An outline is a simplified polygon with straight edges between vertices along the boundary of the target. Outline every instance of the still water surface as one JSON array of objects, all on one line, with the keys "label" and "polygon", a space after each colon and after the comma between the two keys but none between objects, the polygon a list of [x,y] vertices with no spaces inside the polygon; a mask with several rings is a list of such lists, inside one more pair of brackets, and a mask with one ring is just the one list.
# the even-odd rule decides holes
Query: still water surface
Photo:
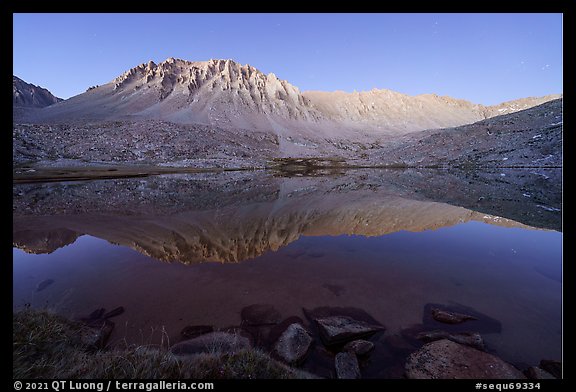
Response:
[{"label": "still water surface", "polygon": [[[325,177],[285,178],[262,173],[226,173],[207,175],[164,176],[71,183],[14,185],[13,309],[20,309],[26,304],[55,311],[71,317],[83,317],[99,307],[112,308],[124,305],[125,313],[116,318],[112,341],[144,344],[157,342],[164,336],[178,342],[180,332],[186,325],[211,325],[221,328],[240,325],[240,311],[251,304],[272,304],[285,319],[293,315],[307,320],[302,310],[324,306],[360,308],[387,327],[385,333],[375,338],[376,344],[393,351],[408,328],[427,322],[426,305],[441,304],[477,312],[498,326],[481,331],[488,350],[519,366],[536,365],[542,359],[561,359],[562,245],[560,195],[539,173],[509,172],[505,183],[499,173],[472,176],[417,172],[358,171]],[[369,376],[388,377],[400,374],[384,353],[379,364],[375,356]],[[555,181],[549,172],[547,181]]]}]

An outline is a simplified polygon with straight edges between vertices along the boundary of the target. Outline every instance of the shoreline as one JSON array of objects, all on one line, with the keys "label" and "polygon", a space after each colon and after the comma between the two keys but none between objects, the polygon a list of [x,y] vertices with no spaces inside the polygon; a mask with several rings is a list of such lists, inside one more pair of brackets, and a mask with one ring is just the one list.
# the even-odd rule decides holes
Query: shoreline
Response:
[{"label": "shoreline", "polygon": [[443,329],[410,328],[396,338],[405,341],[397,347],[401,352],[394,359],[380,357],[373,341],[375,337],[386,333],[386,328],[359,309],[322,307],[306,311],[306,318],[315,323],[308,324],[298,317],[289,317],[283,321],[270,305],[254,305],[243,309],[241,326],[215,330],[213,326],[189,326],[182,330],[180,341],[173,343],[163,341],[158,345],[112,345],[107,343],[115,324],[110,319],[123,313],[125,308],[119,307],[105,314],[105,308],[99,308],[86,317],[73,320],[46,310],[34,310],[30,308],[13,312],[13,374],[15,378],[159,378],[173,377],[182,378],[252,379],[295,378],[354,379],[375,377],[365,373],[368,364],[377,361],[392,365],[393,371],[384,378],[415,379],[457,378],[468,379],[502,378],[507,379],[528,379],[561,378],[562,362],[554,360],[542,360],[539,365],[516,367],[486,348],[479,332],[457,332],[454,325],[469,320],[479,320],[474,316],[454,312],[443,306],[427,309],[435,320],[444,325]]},{"label": "shoreline", "polygon": [[328,165],[322,164],[317,164],[317,161],[328,161],[328,159],[316,158],[294,158],[287,159],[281,158],[261,166],[243,167],[188,167],[127,164],[112,164],[102,163],[73,166],[69,165],[59,166],[45,166],[25,165],[13,168],[12,177],[13,184],[19,184],[41,182],[79,181],[121,178],[144,177],[157,175],[174,174],[218,173],[236,171],[267,171],[287,176],[317,175],[330,174],[330,171],[368,169],[401,170],[405,169],[442,170],[462,170],[467,171],[513,169],[562,169],[562,166],[520,165],[496,166],[477,166],[471,167],[436,165],[405,165],[401,164],[373,165],[335,164]]}]

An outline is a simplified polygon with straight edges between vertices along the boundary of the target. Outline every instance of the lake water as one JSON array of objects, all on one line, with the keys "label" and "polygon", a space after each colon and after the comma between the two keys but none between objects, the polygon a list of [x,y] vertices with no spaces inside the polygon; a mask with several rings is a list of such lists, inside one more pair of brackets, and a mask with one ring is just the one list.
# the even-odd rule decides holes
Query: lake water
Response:
[{"label": "lake water", "polygon": [[[242,309],[253,304],[272,304],[284,319],[295,315],[312,327],[303,310],[324,307],[360,309],[384,325],[387,331],[372,338],[377,348],[362,372],[369,377],[402,377],[402,358],[419,347],[409,338],[410,331],[439,327],[429,320],[430,303],[478,315],[480,320],[461,327],[465,330],[476,328],[483,336],[487,349],[521,368],[538,364],[541,359],[562,359],[562,295],[561,170],[508,169],[490,172],[459,172],[411,170],[353,170],[292,177],[266,172],[232,172],[76,182],[59,182],[13,185],[13,308],[48,308],[72,318],[86,316],[97,308],[125,307],[125,313],[113,319],[116,325],[110,343],[151,344],[169,338],[171,343],[181,340],[179,333],[186,325],[212,325],[217,328],[240,326]],[[330,373],[318,347],[303,366],[320,374]]]}]

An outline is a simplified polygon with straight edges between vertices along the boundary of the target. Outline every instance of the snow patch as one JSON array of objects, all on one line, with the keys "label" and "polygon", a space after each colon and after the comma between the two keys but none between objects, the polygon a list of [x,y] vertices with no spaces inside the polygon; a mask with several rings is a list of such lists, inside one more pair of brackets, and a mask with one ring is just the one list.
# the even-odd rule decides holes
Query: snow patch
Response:
[{"label": "snow patch", "polygon": [[541,176],[545,178],[545,179],[549,179],[549,176],[546,175],[541,173],[535,172],[530,172],[530,174],[533,174]]},{"label": "snow patch", "polygon": [[541,208],[548,211],[555,212],[561,211],[561,210],[556,208],[542,205],[537,205],[537,207]]},{"label": "snow patch", "polygon": [[534,163],[541,161],[544,161],[549,159],[553,157],[553,155],[551,154],[547,155],[546,157],[537,159],[532,161]]}]

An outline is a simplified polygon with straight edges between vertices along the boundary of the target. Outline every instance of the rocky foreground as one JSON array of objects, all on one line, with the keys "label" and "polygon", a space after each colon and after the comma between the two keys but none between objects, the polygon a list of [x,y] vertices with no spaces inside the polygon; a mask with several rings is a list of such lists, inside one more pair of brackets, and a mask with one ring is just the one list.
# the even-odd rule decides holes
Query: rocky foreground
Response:
[{"label": "rocky foreground", "polygon": [[[166,370],[179,378],[192,375],[196,378],[320,378],[355,379],[370,377],[365,368],[377,354],[372,337],[384,334],[386,328],[361,309],[323,307],[305,311],[307,321],[295,316],[281,320],[279,312],[270,304],[255,304],[242,309],[240,326],[217,330],[211,326],[188,326],[182,330],[180,341],[167,347],[139,349],[108,346],[108,339],[114,327],[112,318],[124,312],[122,306],[105,314],[105,309],[97,309],[88,316],[73,323],[52,315],[27,310],[14,314],[14,377],[36,378],[58,377],[75,378],[80,377],[103,378],[103,374],[116,378],[167,378]],[[396,352],[393,365],[388,364],[385,378],[436,379],[553,379],[562,377],[561,362],[553,360],[542,360],[539,365],[520,370],[492,353],[485,347],[481,335],[476,332],[449,332],[423,325],[388,340],[391,349]],[[456,312],[443,307],[432,309],[432,316],[437,324],[449,326],[471,324],[464,329],[479,327],[469,320],[479,321],[477,317]],[[75,358],[78,363],[62,369],[54,347]],[[132,362],[130,371],[115,361],[123,357],[123,361]],[[83,369],[81,363],[88,364],[99,360],[101,365],[89,366]],[[51,329],[56,329],[58,333],[44,333]],[[160,362],[159,367],[154,367],[154,362]],[[67,338],[63,347],[61,338]],[[257,367],[253,362],[261,362]]]},{"label": "rocky foreground", "polygon": [[[188,326],[181,331],[181,341],[171,347],[171,352],[180,357],[214,350],[228,352],[243,348],[255,347],[270,353],[273,358],[290,366],[295,366],[320,377],[344,379],[357,379],[363,377],[363,369],[375,358],[381,355],[370,338],[385,335],[386,327],[361,309],[320,307],[313,309],[303,309],[306,319],[294,316],[282,320],[278,311],[270,304],[255,304],[244,308],[241,312],[241,325],[217,332],[210,326]],[[404,330],[400,336],[387,338],[388,346],[396,351],[395,360],[397,364],[388,367],[387,375],[391,378],[438,379],[490,379],[561,378],[561,366],[559,362],[546,360],[522,371],[489,352],[479,332],[469,332],[482,327],[487,331],[492,320],[481,314],[461,314],[452,307],[426,307],[433,321]]]},{"label": "rocky foreground", "polygon": [[111,349],[102,349],[103,339],[113,323],[107,319],[115,316],[102,313],[92,315],[93,319],[80,322],[72,321],[49,312],[27,309],[13,314],[13,379],[211,379],[252,379],[256,378],[279,379],[314,378],[310,374],[290,367],[272,359],[264,352],[254,349],[244,349],[226,353],[217,352],[205,353],[184,358],[175,356],[163,346],[145,345]]}]

